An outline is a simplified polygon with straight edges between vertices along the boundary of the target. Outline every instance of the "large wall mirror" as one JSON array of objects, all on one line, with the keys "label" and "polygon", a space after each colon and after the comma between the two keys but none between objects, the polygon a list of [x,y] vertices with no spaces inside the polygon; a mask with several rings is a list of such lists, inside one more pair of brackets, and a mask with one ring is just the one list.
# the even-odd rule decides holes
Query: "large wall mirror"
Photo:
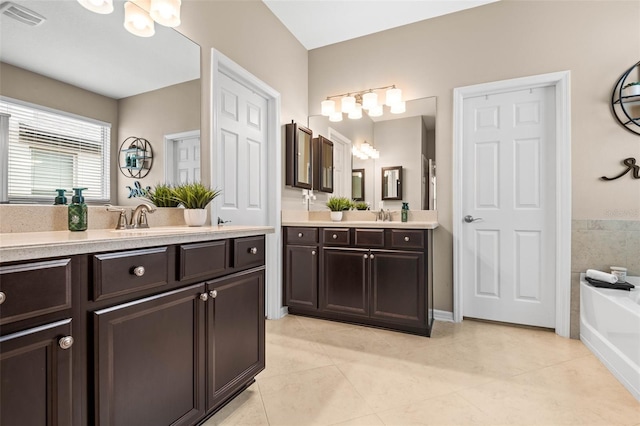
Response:
[{"label": "large wall mirror", "polygon": [[[363,159],[353,156],[348,157],[352,167],[345,171],[349,186],[348,193],[339,194],[359,199],[361,194],[364,201],[368,203],[372,209],[387,208],[394,210],[400,209],[403,202],[408,202],[410,209],[436,210],[435,146],[436,97],[428,97],[406,101],[406,112],[401,114],[391,114],[386,108],[382,117],[369,118],[365,113],[361,119],[353,120],[345,118],[340,122],[331,122],[324,116],[309,116],[309,126],[315,134],[319,133],[338,143],[346,143],[350,153],[353,146],[360,147],[366,142],[379,152],[379,157]],[[383,168],[401,167],[402,172],[401,195],[397,193],[397,187],[387,194],[383,193]],[[341,178],[336,172],[336,180]],[[391,192],[397,194],[390,197]]]},{"label": "large wall mirror", "polygon": [[118,148],[123,140],[132,136],[148,139],[153,147],[154,168],[140,183],[144,186],[152,186],[162,181],[199,180],[200,124],[200,47],[173,29],[155,24],[155,36],[144,38],[133,35],[124,29],[124,1],[114,0],[114,13],[102,15],[88,11],[76,1],[39,1],[25,0],[18,3],[44,17],[45,21],[37,26],[28,26],[5,15],[0,15],[0,95],[65,112],[111,123],[111,186],[118,189],[110,202],[124,204],[138,202],[128,199],[129,192],[125,187],[133,185],[135,179],[125,177],[114,167],[119,158]]}]

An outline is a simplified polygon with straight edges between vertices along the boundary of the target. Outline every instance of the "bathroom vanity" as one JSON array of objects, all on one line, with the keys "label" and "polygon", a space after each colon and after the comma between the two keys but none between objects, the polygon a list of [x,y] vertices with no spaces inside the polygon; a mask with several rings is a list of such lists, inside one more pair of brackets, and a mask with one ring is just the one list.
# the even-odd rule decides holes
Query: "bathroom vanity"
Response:
[{"label": "bathroom vanity", "polygon": [[0,424],[97,425],[195,425],[219,409],[248,386],[265,366],[264,309],[265,234],[273,232],[269,227],[214,227],[197,228],[175,227],[128,231],[94,230],[78,233],[65,231],[0,234],[0,367],[2,372]]},{"label": "bathroom vanity", "polygon": [[283,259],[284,305],[288,306],[289,313],[374,326],[429,336],[433,321],[432,230],[437,226],[436,222],[417,223],[387,222],[337,222],[310,221],[306,222],[282,222],[288,225],[283,228],[284,254]]}]

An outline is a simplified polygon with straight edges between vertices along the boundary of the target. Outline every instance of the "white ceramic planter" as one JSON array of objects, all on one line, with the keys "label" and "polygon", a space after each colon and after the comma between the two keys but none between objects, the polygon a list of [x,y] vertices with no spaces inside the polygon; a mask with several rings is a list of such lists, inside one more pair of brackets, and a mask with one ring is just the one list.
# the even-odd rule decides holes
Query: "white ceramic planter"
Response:
[{"label": "white ceramic planter", "polygon": [[207,216],[207,209],[184,209],[184,217],[185,223],[189,226],[202,226],[206,222]]},{"label": "white ceramic planter", "polygon": [[330,214],[331,220],[334,221],[341,221],[343,216],[343,212],[341,211],[331,211]]}]

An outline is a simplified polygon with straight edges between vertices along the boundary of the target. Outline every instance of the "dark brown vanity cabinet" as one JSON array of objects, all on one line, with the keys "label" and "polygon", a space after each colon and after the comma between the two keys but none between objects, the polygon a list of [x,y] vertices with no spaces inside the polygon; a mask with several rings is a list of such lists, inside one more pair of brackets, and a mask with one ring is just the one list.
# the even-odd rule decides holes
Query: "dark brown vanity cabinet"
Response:
[{"label": "dark brown vanity cabinet", "polygon": [[285,228],[284,238],[285,242],[284,255],[284,304],[290,306],[316,310],[318,306],[318,261],[319,257],[318,240],[318,228],[297,227]]},{"label": "dark brown vanity cabinet", "polygon": [[[95,424],[102,426],[155,425],[193,425],[214,412],[247,387],[265,366],[264,291],[264,236],[188,244],[173,247],[138,250],[95,256],[117,258],[123,276],[146,259],[143,255],[166,254],[165,262],[178,261],[176,268],[161,267],[172,289],[93,311],[93,363],[95,394],[94,398]],[[188,285],[180,287],[172,277],[171,271]]]},{"label": "dark brown vanity cabinet", "polygon": [[[290,313],[306,315],[383,327],[429,336],[433,317],[433,305],[431,260],[431,230],[399,229],[322,228],[319,233],[321,254],[317,290],[319,297],[318,309],[312,310],[303,305],[291,302],[291,296],[287,298]],[[285,276],[287,290],[292,285]],[[286,244],[287,253],[294,246]],[[294,228],[286,228],[287,234]]]},{"label": "dark brown vanity cabinet", "polygon": [[6,426],[15,425],[70,425],[72,421],[72,366],[74,347],[71,313],[71,258],[54,260],[26,262],[18,264],[0,266],[0,425]]}]

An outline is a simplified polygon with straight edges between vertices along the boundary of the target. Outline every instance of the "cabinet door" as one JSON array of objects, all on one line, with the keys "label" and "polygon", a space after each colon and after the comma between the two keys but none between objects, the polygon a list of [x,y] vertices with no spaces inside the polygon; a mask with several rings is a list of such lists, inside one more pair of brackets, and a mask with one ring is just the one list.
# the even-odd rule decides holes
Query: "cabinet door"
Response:
[{"label": "cabinet door", "polygon": [[372,251],[370,256],[371,268],[371,318],[377,318],[413,325],[425,325],[425,306],[424,277],[425,271],[424,254],[420,252],[390,251]]},{"label": "cabinet door", "polygon": [[317,309],[318,279],[318,250],[317,246],[286,246],[285,255],[285,282],[286,304],[293,307],[299,307]]},{"label": "cabinet door", "polygon": [[61,339],[71,334],[71,319],[0,337],[0,426],[22,426],[26,425],[41,426],[66,426],[72,424],[71,372],[72,350]]},{"label": "cabinet door", "polygon": [[204,412],[204,316],[207,303],[199,297],[204,293],[204,283],[94,312],[95,399],[95,424],[101,426],[136,426],[192,425]]},{"label": "cabinet door", "polygon": [[331,248],[323,248],[322,295],[322,309],[326,311],[367,317],[369,313],[368,278],[368,250],[359,250]]},{"label": "cabinet door", "polygon": [[251,382],[257,373],[264,370],[265,363],[264,269],[237,274],[207,283],[210,299],[207,314],[207,411],[218,406]]},{"label": "cabinet door", "polygon": [[333,142],[322,136],[320,136],[314,140],[315,159],[314,166],[314,188],[322,192],[333,193],[334,189],[334,185]]}]

